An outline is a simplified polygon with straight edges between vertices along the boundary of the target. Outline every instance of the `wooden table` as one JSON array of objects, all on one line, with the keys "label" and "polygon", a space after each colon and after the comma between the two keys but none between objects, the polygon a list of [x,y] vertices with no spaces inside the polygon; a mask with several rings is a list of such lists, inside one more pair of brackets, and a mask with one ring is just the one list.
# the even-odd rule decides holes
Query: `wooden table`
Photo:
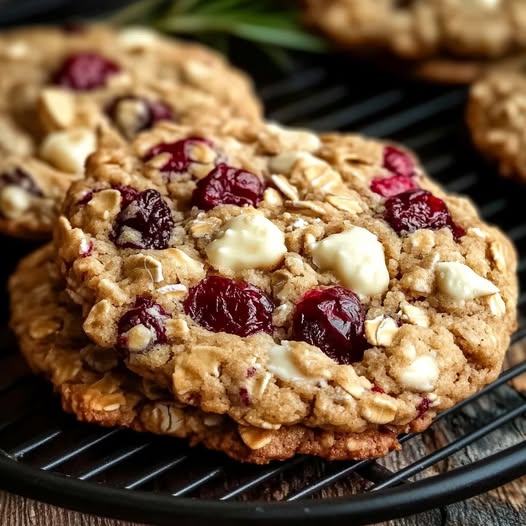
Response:
[{"label": "wooden table", "polygon": [[[526,522],[526,477],[496,490],[470,500],[449,506],[446,510],[446,514],[444,523],[441,511],[437,510],[404,519],[382,523],[382,526],[489,526],[524,526]],[[139,526],[135,523],[125,522],[91,516],[73,512],[9,494],[0,492],[0,525],[5,526]]]}]

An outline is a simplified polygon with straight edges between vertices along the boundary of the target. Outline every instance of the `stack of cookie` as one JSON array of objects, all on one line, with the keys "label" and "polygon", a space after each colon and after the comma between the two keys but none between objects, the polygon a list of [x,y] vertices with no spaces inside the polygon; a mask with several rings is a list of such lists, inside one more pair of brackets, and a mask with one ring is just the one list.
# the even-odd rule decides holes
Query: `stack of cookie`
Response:
[{"label": "stack of cookie", "polygon": [[[78,33],[22,31],[4,38],[2,50],[25,83],[0,77],[14,95],[29,91],[17,105],[44,135],[29,134],[6,107],[4,124],[19,134],[21,151],[6,143],[12,164],[2,172],[1,208],[5,230],[27,234],[54,230],[54,241],[22,261],[9,283],[12,302],[12,326],[31,369],[49,378],[67,410],[80,420],[185,438],[246,462],[263,463],[301,453],[332,459],[374,458],[398,448],[399,433],[426,429],[435,415],[497,378],[515,323],[516,287],[514,248],[501,232],[483,223],[469,200],[447,195],[426,177],[414,156],[400,147],[353,135],[317,134],[264,122],[246,79],[210,52],[137,30],[115,33],[106,28],[87,28]],[[50,48],[45,62],[35,47]]]}]

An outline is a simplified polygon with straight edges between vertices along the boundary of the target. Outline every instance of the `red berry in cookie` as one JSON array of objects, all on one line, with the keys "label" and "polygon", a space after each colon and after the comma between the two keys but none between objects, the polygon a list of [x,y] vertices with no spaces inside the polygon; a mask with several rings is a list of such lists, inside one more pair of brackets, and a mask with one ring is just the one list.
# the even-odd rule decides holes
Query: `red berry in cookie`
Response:
[{"label": "red berry in cookie", "polygon": [[240,206],[252,206],[256,207],[262,200],[264,189],[264,184],[258,176],[250,172],[220,163],[217,167],[212,170],[207,176],[198,182],[192,197],[192,204],[203,210],[209,210],[221,204],[230,204]]},{"label": "red berry in cookie", "polygon": [[244,337],[260,332],[273,333],[272,316],[274,305],[271,299],[259,288],[249,283],[218,276],[209,276],[191,289],[184,303],[184,312],[198,324],[208,330],[215,332],[224,332]]},{"label": "red berry in cookie", "polygon": [[453,220],[446,204],[443,200],[435,196],[427,190],[420,189],[418,190],[411,190],[386,199],[385,205],[384,218],[398,234],[405,233],[410,233],[420,229],[427,229],[438,230],[444,228],[450,228],[456,240],[466,233],[464,229],[456,224]]},{"label": "red berry in cookie", "polygon": [[155,146],[148,151],[143,160],[148,161],[157,156],[164,153],[168,154],[168,159],[164,166],[159,169],[166,173],[183,173],[187,171],[192,164],[209,164],[215,160],[216,155],[213,155],[213,144],[209,140],[198,137],[193,137],[171,143],[162,143]]},{"label": "red berry in cookie", "polygon": [[395,175],[391,177],[378,178],[373,179],[370,185],[371,190],[383,197],[388,198],[413,189],[418,189],[419,187],[414,178],[403,175]]},{"label": "red berry in cookie", "polygon": [[386,146],[384,150],[383,167],[390,171],[395,175],[408,177],[413,177],[415,174],[415,164],[412,158],[405,152],[393,146]]},{"label": "red berry in cookie", "polygon": [[353,292],[342,287],[335,287],[315,289],[309,291],[304,295],[296,306],[293,317],[292,335],[295,340],[304,341],[319,348],[328,356],[339,364],[350,364],[361,360],[366,344],[364,333],[365,312],[357,295]]},{"label": "red berry in cookie", "polygon": [[14,168],[13,170],[7,171],[0,174],[0,189],[9,186],[15,186],[34,196],[43,196],[41,189],[37,185],[32,177],[25,171],[19,168]]},{"label": "red berry in cookie", "polygon": [[[142,296],[138,296],[132,306],[120,319],[118,323],[118,348],[127,350],[135,347],[134,335],[130,333],[133,328],[141,326],[150,331],[146,339],[148,343],[144,350],[149,346],[157,343],[162,344],[167,342],[166,333],[164,323],[169,317],[168,313],[159,305],[150,298]],[[144,340],[144,335],[136,335],[135,338],[142,343]]]},{"label": "red berry in cookie", "polygon": [[88,91],[105,86],[109,77],[119,72],[121,68],[113,61],[103,56],[93,52],[78,52],[67,57],[52,79],[54,83],[76,91]]},{"label": "red berry in cookie", "polygon": [[150,128],[157,122],[163,120],[173,121],[175,117],[171,108],[166,104],[160,101],[150,101],[143,97],[139,97],[131,95],[126,95],[114,99],[107,108],[106,112],[117,128],[126,138],[131,139],[138,133],[142,131]]},{"label": "red berry in cookie", "polygon": [[113,231],[110,238],[119,248],[152,249],[159,250],[167,248],[171,235],[174,223],[170,208],[159,192],[152,189],[141,192],[125,187],[116,188],[121,192],[122,198],[121,210],[114,223]]}]

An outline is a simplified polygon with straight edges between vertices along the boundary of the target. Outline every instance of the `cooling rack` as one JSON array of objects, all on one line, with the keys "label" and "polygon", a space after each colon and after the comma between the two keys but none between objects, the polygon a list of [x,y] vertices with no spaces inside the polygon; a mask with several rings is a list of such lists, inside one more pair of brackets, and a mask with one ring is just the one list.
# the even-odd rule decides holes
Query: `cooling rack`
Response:
[{"label": "cooling rack", "polygon": [[[526,372],[524,361],[505,371],[496,382],[439,416],[428,432],[402,436],[403,449],[379,461],[329,462],[302,457],[261,467],[236,464],[222,455],[199,448],[189,449],[183,441],[79,424],[63,413],[47,385],[31,377],[16,351],[16,344],[6,327],[0,334],[0,488],[73,509],[141,522],[160,524],[268,525],[343,524],[367,524],[442,507],[496,487],[526,473],[526,426],[524,418],[526,399],[510,382]],[[499,225],[514,241],[520,254],[519,277],[524,290],[526,266],[526,218],[524,214],[524,188],[512,181],[502,180],[478,158],[470,146],[462,121],[467,91],[463,88],[448,88],[416,84],[381,73],[343,56],[323,57],[290,56],[286,72],[259,67],[255,60],[244,60],[255,79],[269,118],[289,125],[306,126],[319,130],[349,130],[402,142],[418,152],[428,172],[450,191],[468,194],[478,205],[485,220]],[[20,256],[34,247],[3,239],[3,281]],[[520,295],[521,324],[512,341],[519,346],[526,339],[526,293]],[[4,301],[0,312],[5,326],[8,312]],[[442,437],[440,446],[436,447],[436,436]]]}]

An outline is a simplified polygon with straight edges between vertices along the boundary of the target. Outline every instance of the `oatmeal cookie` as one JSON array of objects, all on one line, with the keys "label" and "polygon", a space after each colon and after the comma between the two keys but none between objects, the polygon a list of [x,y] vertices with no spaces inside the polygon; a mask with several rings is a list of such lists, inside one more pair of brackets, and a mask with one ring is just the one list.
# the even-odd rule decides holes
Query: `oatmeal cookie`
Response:
[{"label": "oatmeal cookie", "polygon": [[169,392],[135,375],[122,366],[120,357],[115,351],[100,348],[92,344],[83,333],[80,311],[64,293],[63,284],[52,261],[54,253],[48,245],[27,257],[10,280],[12,308],[12,327],[18,338],[20,348],[32,370],[50,380],[61,399],[64,410],[75,415],[78,420],[111,427],[117,426],[187,439],[193,445],[200,443],[211,449],[222,451],[240,461],[263,464],[273,460],[282,460],[298,454],[315,455],[334,460],[373,458],[387,454],[390,450],[399,448],[394,430],[387,427],[381,430],[358,434],[352,433],[335,433],[295,425],[273,430],[264,430],[236,424],[227,417],[204,413],[176,402]]},{"label": "oatmeal cookie", "polygon": [[340,45],[362,53],[393,56],[405,61],[405,67],[413,74],[432,80],[450,82],[470,82],[490,62],[515,53],[526,48],[526,4],[521,0],[417,0],[401,2],[397,0],[305,0],[306,18],[308,24],[321,30]]},{"label": "oatmeal cookie", "polygon": [[501,174],[505,176],[515,176],[526,181],[526,138],[524,134],[526,123],[526,62],[524,58],[516,63],[514,67],[496,69],[477,81],[471,88],[467,112],[467,120],[473,142],[480,152],[489,159],[497,163]]},{"label": "oatmeal cookie", "polygon": [[95,128],[100,125],[108,126],[128,140],[161,119],[187,123],[197,115],[202,119],[209,115],[238,115],[251,119],[259,119],[260,107],[245,76],[227,64],[219,55],[200,46],[171,40],[139,27],[117,30],[103,26],[86,26],[75,29],[45,28],[18,29],[2,33],[0,45],[0,232],[23,237],[48,237],[66,191],[71,183],[82,175],[85,159],[96,147]]},{"label": "oatmeal cookie", "polygon": [[83,306],[84,330],[101,347],[118,349],[131,370],[173,391],[178,400],[208,412],[228,415],[239,423],[269,429],[295,424],[358,433],[391,425],[404,432],[476,391],[497,376],[515,323],[516,288],[514,248],[501,232],[483,223],[469,200],[446,194],[425,175],[412,155],[398,147],[353,135],[321,135],[237,119],[226,125],[186,126],[164,123],[140,135],[134,143],[103,147],[88,160],[86,180],[73,184],[55,231],[59,265],[72,300]]}]

